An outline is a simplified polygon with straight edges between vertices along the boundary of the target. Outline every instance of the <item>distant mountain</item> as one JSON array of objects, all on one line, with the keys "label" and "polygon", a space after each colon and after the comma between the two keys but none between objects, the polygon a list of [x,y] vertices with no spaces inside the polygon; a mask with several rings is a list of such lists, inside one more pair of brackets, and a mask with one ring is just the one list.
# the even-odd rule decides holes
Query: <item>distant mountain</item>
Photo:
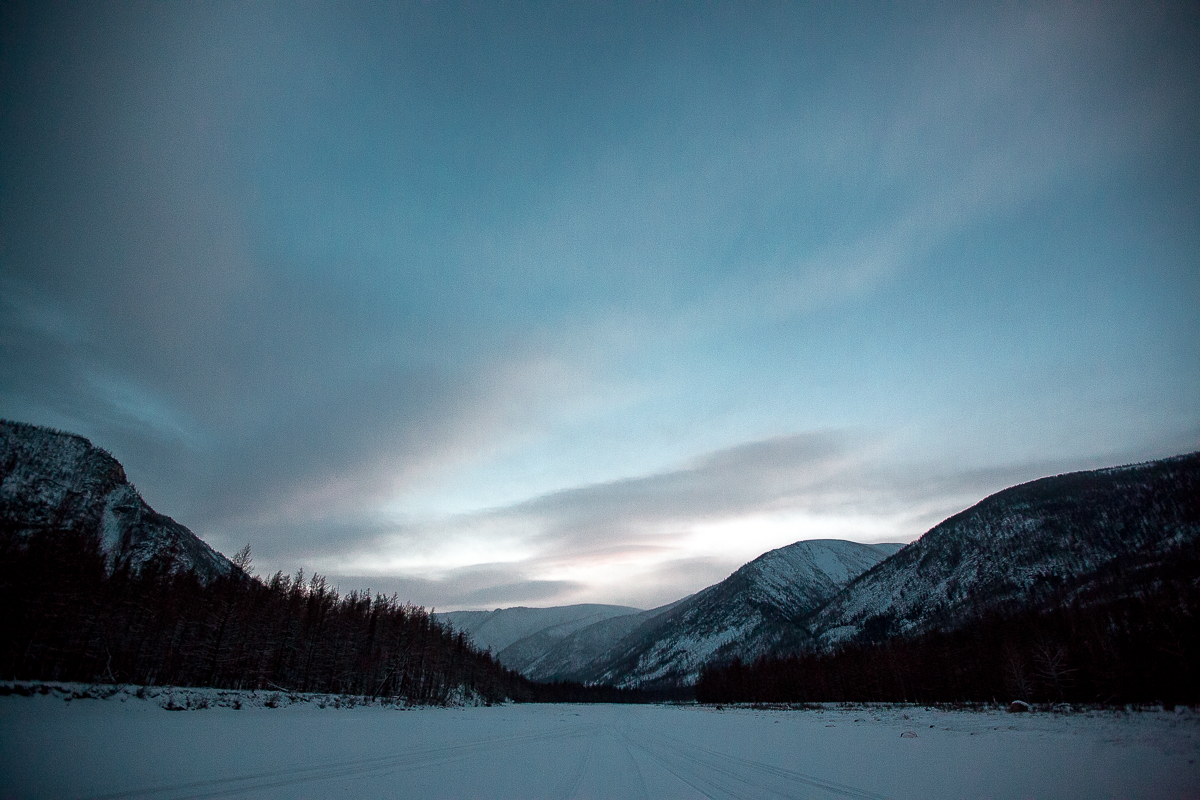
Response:
[{"label": "distant mountain", "polygon": [[[457,630],[464,632],[477,647],[498,654],[505,652],[512,644],[536,634],[549,646],[581,628],[613,618],[638,614],[640,609],[625,606],[596,604],[580,604],[576,605],[544,608],[513,607],[491,611],[460,611],[436,613],[433,618],[450,624]],[[521,669],[512,662],[499,658],[502,664],[513,669]]]},{"label": "distant mountain", "polygon": [[1051,602],[1061,604],[1090,593],[1103,580],[1105,598],[1154,583],[1156,572],[1168,567],[1200,539],[1200,452],[1148,463],[1048,477],[999,492],[934,527],[920,539],[854,581],[807,620],[808,629],[825,649],[850,641],[869,642],[932,630],[952,630],[986,613],[1013,613]]},{"label": "distant mountain", "polygon": [[137,571],[155,556],[170,556],[177,568],[193,570],[205,581],[230,572],[234,565],[182,525],[150,508],[128,481],[119,461],[81,436],[18,422],[0,420],[0,535],[22,538],[38,532],[68,531],[97,536],[110,568],[124,564]]},{"label": "distant mountain", "polygon": [[[847,583],[903,545],[866,545],[840,540],[817,540],[800,542],[769,552],[742,567],[727,579],[673,605],[647,613],[641,618],[615,620],[603,629],[584,628],[559,645],[558,650],[526,669],[526,674],[537,679],[577,680],[589,683],[610,683],[620,687],[676,685],[694,680],[707,660],[737,657],[748,658],[796,644],[796,621],[821,605]],[[586,640],[602,642],[622,625],[629,625],[636,619],[638,623],[600,653],[592,656],[597,647]]]},{"label": "distant mountain", "polygon": [[506,665],[518,670],[531,679],[540,681],[571,680],[592,663],[600,659],[621,640],[645,624],[690,599],[685,598],[666,605],[634,614],[619,616],[591,624],[559,639],[551,639],[536,633],[514,643],[499,654],[498,658]]}]

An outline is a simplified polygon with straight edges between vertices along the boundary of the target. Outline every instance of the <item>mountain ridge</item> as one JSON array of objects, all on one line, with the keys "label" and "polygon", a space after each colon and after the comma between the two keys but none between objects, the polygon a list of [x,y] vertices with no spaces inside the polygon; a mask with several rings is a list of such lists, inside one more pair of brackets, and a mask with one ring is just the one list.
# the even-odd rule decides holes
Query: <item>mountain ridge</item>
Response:
[{"label": "mountain ridge", "polygon": [[794,628],[791,621],[816,607],[847,580],[874,565],[895,549],[895,542],[879,547],[841,540],[804,540],[766,553],[739,568],[726,579],[662,609],[627,632],[606,650],[579,666],[566,657],[557,665],[539,664],[526,675],[541,680],[576,680],[586,683],[651,688],[681,684],[695,679],[709,658],[741,657],[750,659],[787,639]]},{"label": "mountain ridge", "polygon": [[829,648],[854,639],[880,639],[892,634],[908,635],[937,627],[954,628],[956,617],[1034,605],[1065,585],[1080,583],[1120,558],[1130,566],[1168,556],[1171,549],[1200,536],[1200,452],[1148,462],[1045,477],[999,491],[940,523],[890,559],[852,581],[805,622],[820,647]]},{"label": "mountain ridge", "polygon": [[434,613],[434,618],[449,623],[466,634],[478,648],[500,654],[516,642],[532,635],[542,634],[556,640],[591,624],[615,617],[639,613],[640,609],[625,606],[605,604],[575,604],[575,605],[538,608],[520,606],[496,609],[492,611],[459,611]]}]

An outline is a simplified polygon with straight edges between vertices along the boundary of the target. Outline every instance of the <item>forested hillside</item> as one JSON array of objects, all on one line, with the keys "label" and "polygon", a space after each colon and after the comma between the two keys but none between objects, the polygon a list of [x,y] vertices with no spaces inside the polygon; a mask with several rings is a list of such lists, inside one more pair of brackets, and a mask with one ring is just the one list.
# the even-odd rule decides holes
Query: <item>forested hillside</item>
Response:
[{"label": "forested hillside", "polygon": [[148,507],[129,483],[118,460],[80,435],[0,419],[0,666],[0,679],[64,680],[357,694],[415,703],[526,701],[627,701],[641,699],[637,693],[573,684],[537,684],[505,668],[449,625],[434,620],[425,610],[391,597],[355,591],[343,596],[318,575],[251,577],[248,547],[231,562],[178,523]]},{"label": "forested hillside", "polygon": [[193,572],[173,570],[169,556],[154,558],[136,572],[125,565],[109,572],[97,536],[68,531],[47,531],[24,538],[0,537],[0,677],[7,679],[45,679],[326,692],[392,697],[414,703],[438,703],[457,700],[533,699],[530,683],[470,646],[463,635],[433,621],[425,610],[385,596],[353,592],[342,596],[318,576],[276,574],[266,580],[248,576],[241,568],[204,584]]},{"label": "forested hillside", "polygon": [[[1151,462],[1047,477],[998,492],[932,528],[918,540],[851,583],[805,622],[810,631],[826,647],[856,640],[879,641],[894,635],[915,635],[935,629],[948,630],[990,613],[1016,613],[1051,602],[1060,603],[1088,589],[1091,576],[1107,575],[1109,568],[1152,570],[1174,564],[1180,551],[1200,538],[1200,452]],[[1118,580],[1109,591],[1125,591]]]},{"label": "forested hillside", "polygon": [[[854,642],[833,651],[713,666],[703,672],[696,688],[700,702],[971,702],[1018,699],[1034,702],[1189,704],[1200,704],[1200,619],[1199,555],[1194,546],[1167,570],[1157,570],[1154,576],[1122,576],[1116,570],[1083,597],[1012,615],[993,613],[952,631],[935,631],[912,637],[894,636],[877,643]],[[1141,585],[1138,591],[1130,592],[1129,577]]]}]

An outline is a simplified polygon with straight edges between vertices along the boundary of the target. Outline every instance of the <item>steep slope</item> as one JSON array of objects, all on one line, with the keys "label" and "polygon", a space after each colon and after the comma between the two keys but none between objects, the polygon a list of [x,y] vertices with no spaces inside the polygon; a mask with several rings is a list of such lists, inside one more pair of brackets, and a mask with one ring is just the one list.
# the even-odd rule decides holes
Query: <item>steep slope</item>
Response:
[{"label": "steep slope", "polygon": [[872,641],[934,629],[952,629],[982,613],[1016,611],[1056,599],[1060,602],[1088,590],[1089,585],[1102,578],[1111,585],[1113,572],[1146,574],[1156,565],[1167,564],[1200,537],[1200,452],[1145,464],[1048,477],[999,492],[934,527],[920,539],[853,582],[808,620],[809,629],[826,648],[849,640]]},{"label": "steep slope", "polygon": [[767,651],[796,644],[796,620],[820,606],[850,580],[882,560],[890,546],[881,548],[840,540],[803,541],[770,552],[743,566],[727,579],[692,596],[638,626],[600,656],[572,672],[551,675],[540,669],[538,675],[596,683],[610,683],[621,687],[672,685],[694,680],[705,663],[714,658],[752,658]]},{"label": "steep slope", "polygon": [[[639,609],[624,606],[597,604],[580,604],[568,606],[541,608],[515,607],[490,611],[461,611],[438,613],[433,618],[450,624],[457,630],[464,631],[477,647],[499,654],[515,642],[537,634],[549,642],[555,642],[579,629],[604,620],[639,613]],[[502,663],[515,669],[519,668],[500,659]]]},{"label": "steep slope", "polygon": [[182,525],[150,508],[127,480],[120,462],[82,437],[22,423],[0,420],[0,533],[20,538],[41,531],[63,530],[98,536],[111,568],[121,563],[137,570],[158,554],[171,555],[177,568],[192,569],[204,580],[230,572],[232,564]]}]

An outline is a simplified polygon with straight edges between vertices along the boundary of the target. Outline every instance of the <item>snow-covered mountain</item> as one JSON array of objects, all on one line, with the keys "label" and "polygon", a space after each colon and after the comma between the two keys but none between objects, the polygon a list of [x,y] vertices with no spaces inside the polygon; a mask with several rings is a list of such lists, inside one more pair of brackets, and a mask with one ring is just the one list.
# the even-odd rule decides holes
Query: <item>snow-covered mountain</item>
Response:
[{"label": "snow-covered mountain", "polygon": [[177,569],[190,569],[206,580],[229,572],[234,565],[182,525],[150,508],[128,481],[119,461],[83,437],[23,423],[0,419],[0,535],[22,537],[43,531],[63,530],[98,536],[111,568],[121,563],[137,570],[158,554],[170,554]]},{"label": "snow-covered mountain", "polygon": [[610,650],[624,638],[648,622],[669,611],[690,598],[684,598],[669,604],[634,614],[619,616],[589,625],[561,638],[552,640],[536,634],[515,642],[499,654],[498,659],[504,664],[520,671],[532,680],[547,681],[571,679]]},{"label": "snow-covered mountain", "polygon": [[545,657],[526,668],[526,674],[537,679],[578,680],[590,683],[611,683],[621,687],[670,685],[693,681],[704,664],[712,658],[752,658],[765,652],[796,645],[797,620],[814,610],[848,582],[903,546],[894,544],[874,546],[839,540],[802,541],[767,553],[740,568],[727,579],[670,606],[645,613],[611,645],[579,664],[597,649],[594,642],[604,643],[620,625],[629,625],[634,619],[615,620],[602,629],[583,628]]},{"label": "snow-covered mountain", "polygon": [[[581,628],[616,617],[635,615],[641,610],[632,607],[600,604],[581,604],[577,605],[543,608],[514,607],[490,611],[460,611],[436,613],[434,619],[451,624],[456,630],[463,631],[478,648],[498,654],[505,652],[517,641],[536,636],[545,641],[547,647]],[[519,666],[500,656],[501,663],[511,668],[521,670]]]},{"label": "snow-covered mountain", "polygon": [[1097,580],[1105,580],[1104,594],[1136,592],[1139,582],[1153,581],[1157,570],[1200,542],[1200,452],[1154,462],[1050,477],[1004,490],[935,526],[921,538],[847,586],[806,622],[821,646],[831,647],[850,640],[871,641],[938,628],[953,629],[987,612],[1008,612],[1071,599],[1092,590]]}]

